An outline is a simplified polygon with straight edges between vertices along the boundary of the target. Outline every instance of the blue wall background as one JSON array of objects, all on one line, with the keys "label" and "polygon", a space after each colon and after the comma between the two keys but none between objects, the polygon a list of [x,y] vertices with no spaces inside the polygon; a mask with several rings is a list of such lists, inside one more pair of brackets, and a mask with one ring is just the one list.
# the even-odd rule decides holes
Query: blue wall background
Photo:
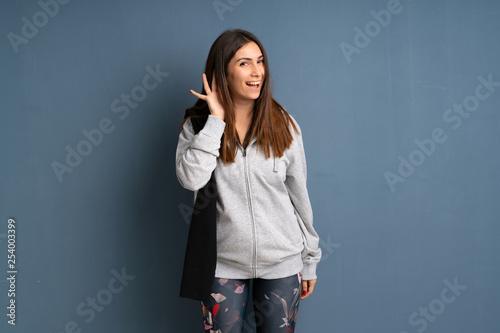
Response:
[{"label": "blue wall background", "polygon": [[[227,28],[244,28],[256,34],[266,47],[274,80],[274,95],[302,125],[308,161],[308,185],[324,256],[318,270],[319,278],[315,294],[301,304],[296,332],[395,332],[492,332],[499,328],[500,149],[500,46],[500,2],[492,0],[464,1],[439,0],[279,1],[224,0],[216,1],[124,1],[13,0],[0,2],[1,53],[0,276],[1,332],[199,332],[201,318],[199,302],[178,298],[192,192],[183,189],[176,180],[174,158],[179,125],[185,109],[196,101],[187,89],[199,90],[205,60],[213,40]],[[8,325],[7,237],[8,219],[16,220],[16,326]]]}]

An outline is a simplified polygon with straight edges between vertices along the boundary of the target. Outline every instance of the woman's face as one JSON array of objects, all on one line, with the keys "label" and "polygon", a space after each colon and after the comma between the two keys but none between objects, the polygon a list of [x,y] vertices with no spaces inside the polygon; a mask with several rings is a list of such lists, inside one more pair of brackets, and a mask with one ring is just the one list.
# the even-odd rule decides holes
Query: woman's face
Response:
[{"label": "woman's face", "polygon": [[251,100],[255,101],[260,95],[262,85],[264,81],[265,74],[265,70],[262,53],[258,45],[254,42],[249,42],[243,46],[238,50],[230,61],[227,68],[227,79],[228,87],[232,95],[233,101],[236,103]]}]

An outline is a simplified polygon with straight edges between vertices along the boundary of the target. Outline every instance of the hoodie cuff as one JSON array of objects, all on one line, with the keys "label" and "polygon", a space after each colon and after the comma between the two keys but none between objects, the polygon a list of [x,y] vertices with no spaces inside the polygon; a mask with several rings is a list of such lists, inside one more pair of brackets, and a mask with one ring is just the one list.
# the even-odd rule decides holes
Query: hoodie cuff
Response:
[{"label": "hoodie cuff", "polygon": [[217,117],[212,115],[209,115],[207,120],[203,128],[200,132],[201,132],[206,135],[215,139],[220,140],[224,132],[226,124],[224,121]]},{"label": "hoodie cuff", "polygon": [[316,280],[317,278],[316,271],[317,263],[308,263],[304,262],[303,266],[302,275],[302,279],[305,280]]}]

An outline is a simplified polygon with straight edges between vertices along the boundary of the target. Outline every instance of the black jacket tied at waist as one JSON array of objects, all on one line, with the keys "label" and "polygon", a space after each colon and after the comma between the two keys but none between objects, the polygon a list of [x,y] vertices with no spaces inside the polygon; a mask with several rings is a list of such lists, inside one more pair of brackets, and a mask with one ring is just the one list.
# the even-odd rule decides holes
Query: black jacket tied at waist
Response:
[{"label": "black jacket tied at waist", "polygon": [[[197,192],[195,203],[191,219],[185,256],[180,292],[180,297],[198,300],[205,300],[209,298],[215,273],[217,253],[216,244],[216,206],[217,190],[213,172],[207,184]],[[201,110],[191,109],[187,109],[184,118],[191,116],[196,116],[191,118],[192,126],[196,135],[204,126],[210,113],[208,109]]]}]

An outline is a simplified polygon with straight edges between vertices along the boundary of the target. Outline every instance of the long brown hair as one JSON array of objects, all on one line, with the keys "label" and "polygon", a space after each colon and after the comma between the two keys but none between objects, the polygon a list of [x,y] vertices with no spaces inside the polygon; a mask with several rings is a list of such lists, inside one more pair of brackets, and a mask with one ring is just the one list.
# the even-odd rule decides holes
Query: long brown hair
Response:
[{"label": "long brown hair", "polygon": [[[282,157],[284,152],[291,144],[293,140],[290,123],[297,134],[298,130],[287,111],[272,97],[271,79],[267,56],[264,47],[256,36],[249,32],[241,29],[224,31],[214,42],[209,52],[205,67],[205,74],[210,85],[212,81],[212,75],[215,75],[217,86],[224,111],[225,130],[221,140],[221,147],[219,151],[219,156],[225,164],[235,162],[235,158],[238,141],[235,125],[234,106],[227,82],[227,67],[230,61],[238,50],[249,42],[255,42],[262,52],[265,69],[265,74],[260,95],[255,102],[251,124],[243,144],[244,148],[249,143],[250,139],[256,136],[257,147],[261,147],[268,159],[271,155],[271,149],[275,157]],[[199,98],[190,109],[202,110],[208,108],[207,102]],[[189,117],[184,119],[180,126],[181,128],[184,123]],[[203,85],[201,94],[206,94]]]}]

